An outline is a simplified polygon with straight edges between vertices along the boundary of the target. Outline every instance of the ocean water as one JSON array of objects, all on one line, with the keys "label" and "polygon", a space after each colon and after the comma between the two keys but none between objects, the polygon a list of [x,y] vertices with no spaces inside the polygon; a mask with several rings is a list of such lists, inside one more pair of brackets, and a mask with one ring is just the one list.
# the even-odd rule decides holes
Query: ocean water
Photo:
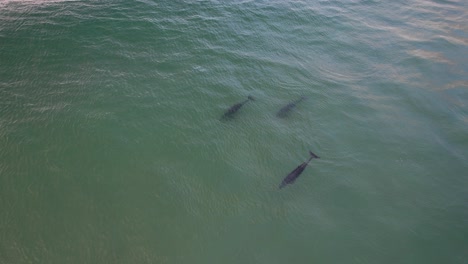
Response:
[{"label": "ocean water", "polygon": [[[94,1],[0,0],[0,264],[43,263],[415,263],[468,263],[468,2],[459,0],[419,0],[399,1],[360,0],[310,1],[178,1]],[[309,149],[322,158],[313,160],[295,183],[278,190],[283,177],[308,158]],[[228,108],[250,96],[255,97],[228,120],[219,119]],[[282,118],[275,116],[278,110],[301,96],[308,97]]]}]

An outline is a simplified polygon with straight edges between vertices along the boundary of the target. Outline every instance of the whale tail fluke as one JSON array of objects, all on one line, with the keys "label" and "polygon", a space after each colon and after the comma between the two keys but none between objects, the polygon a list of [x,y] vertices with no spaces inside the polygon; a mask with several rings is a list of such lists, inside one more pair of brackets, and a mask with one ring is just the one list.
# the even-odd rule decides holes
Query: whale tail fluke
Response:
[{"label": "whale tail fluke", "polygon": [[314,158],[319,159],[320,157],[315,154],[311,151],[309,151],[309,153],[313,159]]},{"label": "whale tail fluke", "polygon": [[285,187],[288,183],[285,181],[284,181],[279,185],[279,189],[281,189]]}]

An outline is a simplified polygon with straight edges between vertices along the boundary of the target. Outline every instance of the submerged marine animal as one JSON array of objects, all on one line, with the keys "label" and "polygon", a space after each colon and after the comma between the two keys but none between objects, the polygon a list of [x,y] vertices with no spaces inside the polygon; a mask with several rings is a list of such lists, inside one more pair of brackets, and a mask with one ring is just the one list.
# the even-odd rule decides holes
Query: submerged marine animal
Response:
[{"label": "submerged marine animal", "polygon": [[309,160],[301,164],[297,167],[284,178],[282,182],[279,186],[280,189],[284,187],[288,184],[292,184],[300,175],[305,169],[310,161],[315,158],[320,158],[309,150],[310,157]]},{"label": "submerged marine animal", "polygon": [[280,109],[277,113],[277,117],[278,117],[282,118],[287,116],[290,111],[300,102],[308,98],[305,96],[301,96],[300,98],[294,101],[289,103],[285,106]]},{"label": "submerged marine animal", "polygon": [[233,117],[234,114],[245,104],[251,100],[254,101],[254,99],[252,96],[248,96],[248,99],[242,102],[236,104],[232,106],[225,112],[221,118],[221,119],[225,119]]}]

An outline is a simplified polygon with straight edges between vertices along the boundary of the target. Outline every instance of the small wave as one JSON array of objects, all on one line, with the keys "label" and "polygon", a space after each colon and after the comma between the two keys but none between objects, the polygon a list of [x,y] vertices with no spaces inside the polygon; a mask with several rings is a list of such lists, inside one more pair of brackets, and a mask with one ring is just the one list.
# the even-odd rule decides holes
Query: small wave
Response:
[{"label": "small wave", "polygon": [[448,64],[454,64],[453,62],[443,56],[444,55],[438,52],[427,51],[427,50],[416,49],[414,50],[409,50],[408,53],[409,54],[416,57],[430,61]]}]

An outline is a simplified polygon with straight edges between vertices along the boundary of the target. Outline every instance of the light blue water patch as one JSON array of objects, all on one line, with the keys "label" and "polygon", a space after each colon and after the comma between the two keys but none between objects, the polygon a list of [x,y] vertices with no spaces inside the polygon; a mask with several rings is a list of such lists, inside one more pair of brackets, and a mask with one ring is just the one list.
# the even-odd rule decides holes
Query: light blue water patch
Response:
[{"label": "light blue water patch", "polygon": [[[462,1],[299,1],[288,3],[281,1],[135,1],[7,1],[0,2],[0,263],[224,263],[467,263],[467,235],[468,105],[468,33],[466,25],[467,4]],[[314,159],[294,183],[279,191],[278,187],[285,176],[308,158],[309,149],[322,158]],[[219,120],[228,108],[250,96],[254,97],[228,120]],[[308,97],[280,119],[276,115],[279,109],[302,96]]]}]

